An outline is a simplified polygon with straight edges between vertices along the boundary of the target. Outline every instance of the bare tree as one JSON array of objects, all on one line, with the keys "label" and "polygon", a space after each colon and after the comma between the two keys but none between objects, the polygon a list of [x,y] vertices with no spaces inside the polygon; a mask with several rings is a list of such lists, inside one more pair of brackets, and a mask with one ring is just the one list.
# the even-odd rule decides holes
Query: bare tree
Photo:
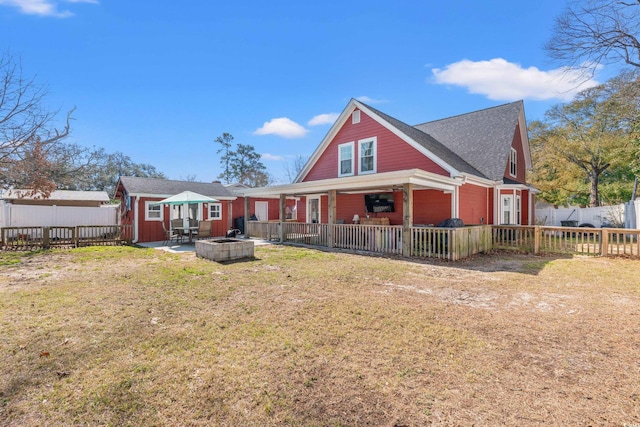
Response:
[{"label": "bare tree", "polygon": [[640,43],[638,39],[640,30],[640,0],[572,0],[566,10],[556,20],[552,38],[544,47],[551,58],[574,69],[580,69],[590,76],[594,73],[598,66],[621,62],[634,67],[640,67]]},{"label": "bare tree", "polygon": [[[7,51],[0,58],[0,187],[9,187],[20,181],[35,194],[39,192],[46,197],[56,185],[42,173],[32,174],[44,171],[43,167],[47,162],[50,149],[58,144],[69,135],[73,109],[67,113],[65,123],[61,129],[56,128],[53,123],[58,112],[45,109],[44,102],[47,92],[46,87],[37,84],[34,78],[26,78],[23,74],[21,63]],[[33,169],[33,165],[40,165],[40,168]],[[31,165],[21,164],[25,162]]]},{"label": "bare tree", "polygon": [[286,175],[288,180],[292,183],[297,177],[304,167],[308,159],[301,155],[295,157],[292,163],[286,162],[284,166]]}]

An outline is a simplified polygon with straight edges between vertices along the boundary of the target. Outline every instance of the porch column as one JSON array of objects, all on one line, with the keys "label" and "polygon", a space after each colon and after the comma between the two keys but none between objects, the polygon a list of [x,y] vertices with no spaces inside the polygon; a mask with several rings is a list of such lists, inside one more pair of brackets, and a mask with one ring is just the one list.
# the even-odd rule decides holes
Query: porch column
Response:
[{"label": "porch column", "polygon": [[327,237],[328,243],[328,248],[333,248],[334,246],[335,227],[334,227],[336,219],[336,190],[329,190],[328,195],[328,233]]},{"label": "porch column", "polygon": [[246,196],[244,198],[244,234],[245,238],[249,238],[250,236],[249,229],[250,207],[250,197]]},{"label": "porch column", "polygon": [[233,218],[232,201],[227,201],[227,218],[228,216],[227,224],[228,222],[227,230],[229,230],[235,228],[233,222]]},{"label": "porch column", "polygon": [[413,184],[408,183],[403,185],[403,223],[402,246],[402,252],[403,256],[408,257],[411,255],[411,228],[413,224]]},{"label": "porch column", "polygon": [[280,194],[279,205],[279,237],[280,243],[283,243],[285,234],[284,231],[284,226],[286,218],[286,194]]}]

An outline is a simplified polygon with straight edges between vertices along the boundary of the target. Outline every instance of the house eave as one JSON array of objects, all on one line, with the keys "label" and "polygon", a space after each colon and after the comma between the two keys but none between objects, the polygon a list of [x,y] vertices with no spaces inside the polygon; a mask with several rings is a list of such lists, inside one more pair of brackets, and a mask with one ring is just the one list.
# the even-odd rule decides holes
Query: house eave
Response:
[{"label": "house eave", "polygon": [[241,193],[246,197],[271,197],[283,194],[294,195],[326,194],[330,189],[342,192],[359,191],[375,189],[381,189],[398,188],[405,184],[413,184],[415,189],[432,189],[444,191],[452,191],[464,183],[460,180],[417,169],[411,170],[388,172],[366,175],[362,175],[297,183],[268,187],[248,189]]}]

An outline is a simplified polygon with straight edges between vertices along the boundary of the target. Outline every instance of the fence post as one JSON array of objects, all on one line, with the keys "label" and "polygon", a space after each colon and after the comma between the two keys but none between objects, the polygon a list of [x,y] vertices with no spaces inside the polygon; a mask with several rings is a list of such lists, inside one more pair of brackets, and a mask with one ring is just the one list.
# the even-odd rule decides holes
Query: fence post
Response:
[{"label": "fence post", "polygon": [[79,231],[78,226],[72,228],[73,238],[72,238],[74,245],[74,247],[78,248],[79,246]]},{"label": "fence post", "polygon": [[50,245],[50,227],[43,227],[42,230],[42,241],[43,249],[49,249]]},{"label": "fence post", "polygon": [[542,228],[539,226],[534,226],[534,254],[539,254],[540,250],[541,240]]},{"label": "fence post", "polygon": [[605,256],[608,254],[609,234],[607,228],[602,228],[601,231],[602,240],[601,245],[601,256]]}]

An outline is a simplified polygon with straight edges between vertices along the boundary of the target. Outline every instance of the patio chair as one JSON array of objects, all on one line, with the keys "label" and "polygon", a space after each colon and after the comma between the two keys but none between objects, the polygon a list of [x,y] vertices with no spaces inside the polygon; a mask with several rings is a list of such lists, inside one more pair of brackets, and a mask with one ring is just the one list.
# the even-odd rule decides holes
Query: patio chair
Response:
[{"label": "patio chair", "polygon": [[194,232],[194,236],[197,238],[204,238],[211,237],[212,223],[212,221],[200,221],[198,224],[198,230]]},{"label": "patio chair", "polygon": [[165,225],[162,221],[162,226],[164,234],[163,246],[167,243],[169,243],[174,239],[175,239],[177,243],[182,241],[182,235],[175,230],[168,230]]}]

